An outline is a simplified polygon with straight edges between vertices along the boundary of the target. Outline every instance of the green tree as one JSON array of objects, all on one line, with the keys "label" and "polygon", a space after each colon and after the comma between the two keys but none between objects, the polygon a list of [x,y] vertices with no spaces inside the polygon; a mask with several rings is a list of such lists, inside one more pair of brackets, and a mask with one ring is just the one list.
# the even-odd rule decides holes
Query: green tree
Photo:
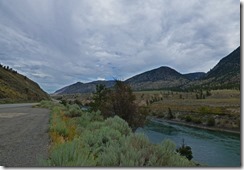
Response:
[{"label": "green tree", "polygon": [[138,127],[142,127],[144,125],[146,118],[146,111],[144,111],[135,104],[135,100],[136,98],[132,91],[131,87],[123,82],[118,80],[116,80],[116,85],[115,83],[114,89],[111,94],[111,100],[113,108],[114,114],[118,115],[119,116],[128,122],[129,126],[131,127],[133,131],[137,129]]},{"label": "green tree", "polygon": [[211,91],[209,90],[206,91],[206,96],[211,96]]},{"label": "green tree", "polygon": [[92,97],[93,101],[91,104],[92,110],[95,111],[96,111],[100,110],[102,114],[105,118],[113,115],[112,106],[110,100],[111,91],[107,88],[106,87],[105,85],[99,84],[100,85],[96,85],[96,92],[94,92]]},{"label": "green tree", "polygon": [[110,117],[116,115],[117,115],[123,119],[128,122],[129,126],[134,130],[135,130],[139,127],[143,126],[146,120],[147,108],[140,108],[136,105],[135,100],[136,98],[132,91],[131,87],[123,82],[118,80],[117,79],[113,89],[111,90],[107,89],[104,85],[97,85],[95,94],[94,92],[92,97],[93,101],[91,104],[92,110],[96,111],[100,110],[102,115],[106,118],[106,117]]},{"label": "green tree", "polygon": [[168,112],[167,117],[168,119],[172,119],[176,117],[173,115],[173,114],[170,107],[169,109],[168,107]]}]

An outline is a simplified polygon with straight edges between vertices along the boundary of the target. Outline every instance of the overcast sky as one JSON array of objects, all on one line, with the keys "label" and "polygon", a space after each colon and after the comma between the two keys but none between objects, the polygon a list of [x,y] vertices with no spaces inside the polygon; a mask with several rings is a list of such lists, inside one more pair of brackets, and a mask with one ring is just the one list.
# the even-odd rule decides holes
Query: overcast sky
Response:
[{"label": "overcast sky", "polygon": [[78,81],[85,82],[115,78],[124,80],[136,74],[162,66],[169,66],[181,73],[198,72],[207,72],[222,58],[237,48],[240,44],[240,1],[236,0],[0,0],[0,63],[11,67],[35,81],[47,92],[53,92],[60,88]]}]

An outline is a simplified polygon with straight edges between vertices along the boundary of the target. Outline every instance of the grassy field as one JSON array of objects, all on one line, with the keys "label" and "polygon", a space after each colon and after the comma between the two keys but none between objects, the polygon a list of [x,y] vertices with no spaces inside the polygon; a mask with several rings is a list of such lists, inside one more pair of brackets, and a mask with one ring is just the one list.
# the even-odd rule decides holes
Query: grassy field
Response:
[{"label": "grassy field", "polygon": [[[240,91],[234,90],[218,90],[214,91],[210,91],[211,95],[210,96],[206,96],[206,94],[204,99],[196,99],[196,94],[198,93],[190,92],[177,92],[165,91],[135,92],[137,99],[138,104],[142,105],[144,104],[148,104],[152,108],[160,108],[161,111],[167,111],[169,107],[173,110],[178,111],[196,111],[200,108],[205,106],[209,107],[214,108],[218,107],[227,109],[228,108],[239,108],[240,110]],[[226,114],[231,114],[230,112],[226,112]],[[240,114],[240,111],[239,113],[236,114]]]},{"label": "grassy field", "polygon": [[163,118],[167,118],[170,109],[174,119],[188,122],[206,125],[210,125],[209,121],[214,118],[214,123],[211,125],[216,127],[225,128],[239,130],[240,126],[240,91],[236,90],[213,90],[208,92],[204,91],[202,93],[203,97],[199,99],[199,92],[184,92],[162,91],[147,91],[135,92],[137,99],[136,101],[139,105],[148,107],[151,115]]}]

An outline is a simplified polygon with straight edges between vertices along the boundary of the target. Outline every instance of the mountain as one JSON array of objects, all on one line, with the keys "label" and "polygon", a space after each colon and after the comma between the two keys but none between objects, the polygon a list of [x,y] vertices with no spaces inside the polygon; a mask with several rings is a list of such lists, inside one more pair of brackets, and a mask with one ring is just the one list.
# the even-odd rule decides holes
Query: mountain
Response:
[{"label": "mountain", "polygon": [[219,61],[219,63],[212,69],[208,72],[205,78],[205,80],[211,80],[210,82],[210,86],[217,87],[221,87],[221,86],[225,87],[230,86],[236,87],[240,87],[240,47],[238,47],[238,48],[228,55]]},{"label": "mountain", "polygon": [[202,72],[197,72],[193,73],[183,74],[187,79],[192,80],[198,80],[204,78],[206,75],[206,73]]},{"label": "mountain", "polygon": [[90,93],[95,92],[96,88],[96,85],[100,84],[104,85],[108,88],[113,87],[115,83],[116,82],[112,80],[110,81],[95,81],[87,83],[83,83],[79,82],[76,83],[65,87],[54,92],[54,95],[63,94],[67,94],[84,93]]},{"label": "mountain", "polygon": [[[162,67],[145,72],[130,78],[125,81],[125,83],[129,84],[132,88],[134,90],[142,90],[161,89],[176,88],[190,81],[184,76],[170,67],[162,66]],[[87,93],[95,92],[96,86],[96,85],[101,84],[105,85],[108,88],[114,87],[115,81],[113,80],[109,81],[96,81],[88,83],[84,83],[78,82],[74,84],[65,87],[56,91],[55,91],[54,95],[63,94]]]},{"label": "mountain", "polygon": [[193,81],[186,85],[188,87],[194,88],[199,87],[203,88],[216,89],[232,88],[236,88],[239,89],[240,87],[240,60],[240,47],[236,49],[228,55],[220,60],[216,66],[208,72],[207,73],[202,79],[195,81]]},{"label": "mountain", "polygon": [[79,91],[77,90],[82,89],[84,84],[80,82],[75,83],[73,84],[60,89],[54,92],[54,94],[66,94],[79,93],[75,91]]},{"label": "mountain", "polygon": [[190,80],[189,81],[186,77],[170,67],[163,66],[149,71],[148,71],[132,77],[126,80],[125,82],[129,84],[132,88],[134,90],[146,90],[163,89],[176,88],[181,86],[189,82]]},{"label": "mountain", "polygon": [[240,47],[239,47],[227,56],[220,60],[218,64],[212,69],[207,73],[206,79],[213,78],[217,78],[217,80],[222,80],[226,81],[228,79],[234,77],[232,76],[237,77],[239,78],[240,74]]},{"label": "mountain", "polygon": [[7,66],[4,66],[0,64],[0,103],[22,102],[34,102],[39,101],[45,99],[49,99],[49,95],[41,89],[37,83],[22,75]]},{"label": "mountain", "polygon": [[[190,73],[186,74],[182,74],[171,68],[166,66],[164,66],[136,75],[124,81],[131,86],[133,90],[149,90],[168,89],[175,90],[173,89],[181,90],[194,89],[205,88],[212,89],[235,88],[240,88],[240,47],[219,61],[217,65],[207,73],[201,72]],[[103,84],[108,88],[113,87],[116,81],[94,81],[96,82],[84,83],[78,82],[72,85],[68,86],[56,91],[54,94],[63,94],[86,93],[90,93],[95,91],[97,84]]]}]

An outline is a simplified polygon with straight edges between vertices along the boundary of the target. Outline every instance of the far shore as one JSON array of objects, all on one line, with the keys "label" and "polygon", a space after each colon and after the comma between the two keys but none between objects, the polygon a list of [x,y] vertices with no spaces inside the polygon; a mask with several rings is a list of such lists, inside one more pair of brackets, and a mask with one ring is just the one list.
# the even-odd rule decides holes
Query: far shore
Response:
[{"label": "far shore", "polygon": [[236,134],[240,134],[240,131],[227,129],[220,128],[214,127],[209,127],[202,125],[198,125],[190,123],[183,122],[176,120],[171,120],[159,118],[152,116],[148,117],[149,119],[150,120],[155,120],[159,122],[165,122],[169,123],[178,124],[191,127],[203,129],[207,130],[218,131],[232,133]]}]

